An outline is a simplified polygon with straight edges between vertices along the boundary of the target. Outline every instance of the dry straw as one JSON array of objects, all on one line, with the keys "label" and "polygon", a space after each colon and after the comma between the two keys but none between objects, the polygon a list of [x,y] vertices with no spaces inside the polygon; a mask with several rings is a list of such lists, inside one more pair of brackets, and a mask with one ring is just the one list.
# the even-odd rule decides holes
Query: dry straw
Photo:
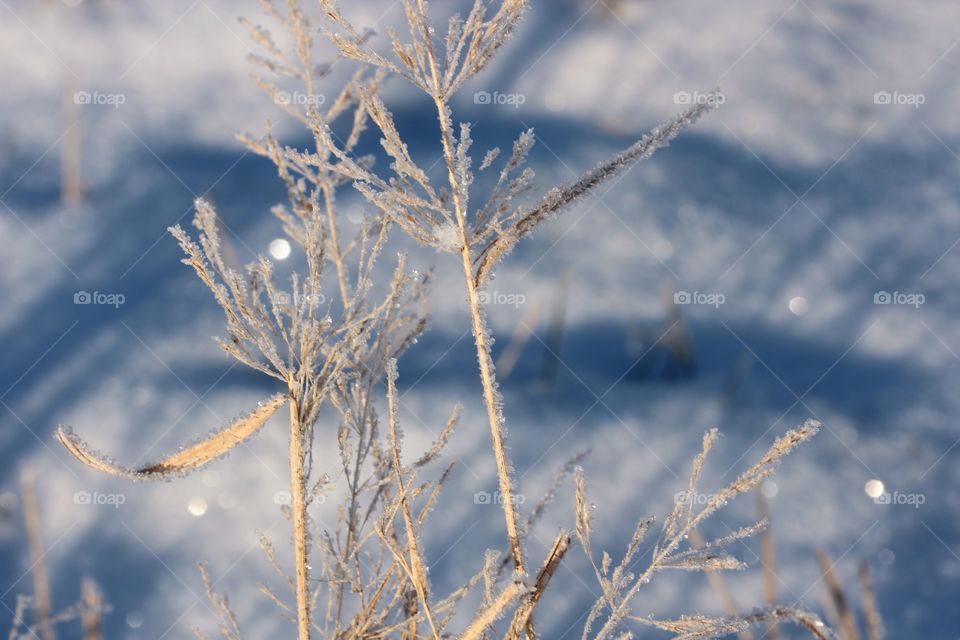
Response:
[{"label": "dry straw", "polygon": [[89,576],[82,577],[80,601],[68,607],[55,611],[51,593],[51,585],[46,562],[47,553],[43,541],[43,525],[39,498],[37,494],[36,477],[30,468],[21,473],[21,497],[23,509],[24,531],[27,542],[30,565],[24,577],[28,574],[33,578],[33,596],[18,595],[7,640],[56,640],[58,627],[79,619],[83,640],[102,640],[101,617],[109,608],[103,599],[97,583]]},{"label": "dry straw", "polygon": [[[260,0],[268,20],[287,35],[288,48],[278,44],[267,27],[242,21],[259,52],[251,58],[265,74],[256,84],[311,133],[310,149],[283,147],[271,132],[239,137],[248,148],[274,163],[288,200],[272,210],[297,248],[305,271],[278,283],[271,262],[261,257],[241,271],[231,267],[212,205],[198,200],[194,222],[198,239],[178,227],[171,229],[191,266],[225,314],[226,334],[220,343],[225,353],[283,386],[283,390],[222,430],[149,466],[132,470],[113,463],[64,429],[57,438],[75,457],[96,470],[135,479],[149,479],[194,471],[249,439],[285,402],[289,409],[290,502],[283,507],[293,532],[293,573],[286,571],[273,542],[260,533],[260,545],[281,586],[264,581],[260,589],[296,627],[298,639],[447,638],[536,638],[535,612],[558,586],[556,578],[576,539],[590,562],[602,593],[584,623],[583,639],[626,638],[637,625],[653,626],[684,638],[714,637],[769,620],[794,621],[818,639],[828,635],[813,614],[785,607],[720,618],[695,616],[666,621],[635,617],[631,604],[641,587],[663,570],[718,571],[744,567],[725,547],[762,530],[763,523],[746,526],[725,537],[690,546],[687,539],[705,519],[773,473],[780,459],[818,430],[812,421],[780,438],[761,459],[702,507],[680,500],[664,522],[647,568],[637,577],[630,572],[654,520],[642,517],[619,563],[604,553],[598,565],[591,544],[591,521],[582,471],[571,461],[525,518],[519,511],[506,443],[505,418],[480,294],[501,259],[543,223],[651,155],[717,105],[716,93],[657,128],[575,180],[532,197],[535,174],[525,163],[536,138],[532,129],[521,133],[503,160],[497,148],[485,153],[475,172],[496,171],[491,189],[482,199],[472,188],[475,176],[470,125],[454,125],[450,99],[508,43],[528,5],[527,0],[475,1],[467,14],[450,17],[445,31],[436,28],[424,0],[404,0],[405,34],[389,30],[383,39],[354,26],[333,0],[319,0],[319,17],[312,17],[293,0],[280,7],[271,0]],[[470,554],[457,561],[476,570],[463,584],[443,594],[429,580],[429,554],[421,536],[454,465],[434,469],[458,421],[457,407],[429,450],[405,465],[398,405],[396,358],[414,343],[427,322],[420,311],[431,276],[410,271],[402,254],[386,279],[376,265],[394,229],[429,247],[461,275],[479,369],[480,387],[498,480],[506,535],[503,549],[488,551],[481,563]],[[444,174],[437,177],[417,163],[379,92],[388,77],[402,78],[423,92],[436,117]],[[540,562],[529,556],[523,544],[571,473],[577,478],[573,533],[560,531]],[[305,96],[316,96],[332,65],[315,62],[316,33],[335,46],[339,63],[357,65],[344,86],[327,100],[292,101],[283,89],[292,84]],[[348,231],[337,199],[342,188],[354,188],[375,210],[354,234]],[[200,567],[224,639],[241,638],[240,619]],[[335,525],[319,528],[310,516],[319,496],[339,499]],[[339,465],[331,476],[314,470],[314,447],[330,447],[335,433]],[[377,170],[373,157],[356,154],[369,129],[375,129],[390,167]],[[693,466],[687,489],[692,498],[717,432],[709,431]],[[386,434],[377,409],[386,380]],[[322,445],[314,434],[322,423]],[[389,284],[374,289],[373,279]]]}]

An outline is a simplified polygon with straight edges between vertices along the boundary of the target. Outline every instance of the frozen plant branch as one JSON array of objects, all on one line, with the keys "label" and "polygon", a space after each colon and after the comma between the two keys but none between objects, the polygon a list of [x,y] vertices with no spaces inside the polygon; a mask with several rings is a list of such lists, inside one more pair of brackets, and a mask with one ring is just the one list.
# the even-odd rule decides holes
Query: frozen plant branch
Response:
[{"label": "frozen plant branch", "polygon": [[[744,568],[728,547],[765,529],[763,520],[716,539],[687,543],[702,522],[773,473],[780,459],[815,433],[819,425],[812,421],[778,439],[763,458],[699,509],[694,499],[703,465],[718,436],[709,430],[692,465],[686,496],[665,519],[647,565],[638,576],[633,573],[654,519],[640,519],[620,559],[591,551],[592,522],[579,455],[558,474],[540,502],[525,514],[519,509],[506,439],[506,422],[481,295],[501,259],[541,225],[653,155],[720,102],[717,91],[569,183],[533,196],[535,173],[526,163],[536,139],[533,129],[521,132],[506,155],[494,147],[475,159],[471,126],[454,120],[451,98],[508,43],[528,5],[528,0],[475,0],[465,15],[455,14],[441,31],[434,26],[425,0],[403,0],[404,34],[388,29],[383,40],[349,23],[334,0],[318,0],[319,22],[295,0],[260,0],[267,20],[282,29],[285,38],[274,38],[269,27],[242,21],[258,51],[252,59],[264,75],[254,80],[279,108],[304,126],[311,137],[305,150],[282,145],[267,122],[263,136],[240,136],[247,148],[273,163],[287,196],[270,211],[297,250],[290,276],[278,279],[273,263],[261,255],[242,268],[232,266],[214,207],[198,199],[192,235],[178,226],[170,229],[190,265],[225,315],[224,353],[283,386],[283,390],[223,429],[151,465],[131,470],[101,456],[65,428],[56,437],[71,454],[96,471],[134,479],[150,479],[191,472],[218,458],[258,432],[285,402],[288,406],[289,494],[280,507],[292,528],[292,563],[283,563],[273,541],[259,533],[261,549],[280,582],[259,589],[296,628],[297,639],[364,640],[441,638],[534,640],[537,608],[561,586],[556,578],[576,537],[602,590],[583,623],[582,640],[626,639],[625,623],[636,622],[691,639],[740,632],[759,622],[792,621],[820,640],[831,634],[813,614],[782,607],[723,617],[685,616],[675,620],[637,619],[632,606],[640,588],[663,570],[718,571]],[[499,547],[466,562],[476,565],[462,585],[443,595],[431,584],[428,548],[422,542],[425,524],[452,476],[453,463],[436,469],[460,416],[458,407],[427,449],[404,465],[397,390],[397,359],[427,328],[422,308],[432,275],[409,270],[402,253],[391,270],[376,263],[396,230],[432,249],[462,275],[499,492],[506,536]],[[445,172],[439,176],[418,162],[380,91],[388,76],[401,77],[423,92],[437,118],[436,134]],[[576,506],[571,531],[560,529],[541,559],[523,549],[565,477],[574,474]],[[338,59],[356,65],[338,92],[320,92],[333,63],[316,63],[316,34],[335,45]],[[241,639],[239,619],[201,566],[201,574],[225,640]],[[345,226],[339,190],[349,186],[371,207],[358,226]],[[369,131],[376,131],[388,168],[358,153]],[[493,171],[489,193],[477,193],[475,177]],[[333,465],[319,470],[318,447],[335,452]],[[318,502],[337,500],[322,521],[313,514]],[[479,603],[466,610],[468,598],[479,592]],[[291,101],[291,85],[307,99]],[[385,385],[387,418],[380,415]],[[462,633],[453,632],[455,621],[465,621]]]},{"label": "frozen plant branch", "polygon": [[[590,610],[581,638],[585,640],[607,640],[624,621],[630,617],[630,605],[640,588],[649,583],[656,573],[668,569],[710,571],[744,568],[741,563],[723,551],[730,543],[755,535],[767,525],[764,521],[740,529],[728,535],[685,550],[680,549],[702,522],[717,512],[736,496],[750,491],[774,473],[781,459],[802,443],[813,437],[820,429],[820,422],[808,420],[805,424],[777,439],[760,460],[725,487],[711,495],[706,505],[698,511],[695,507],[699,478],[706,458],[719,438],[715,428],[704,434],[701,453],[693,460],[687,491],[678,495],[674,508],[664,521],[660,537],[653,549],[649,565],[638,577],[630,573],[632,562],[652,523],[651,519],[641,519],[622,559],[612,570],[610,557],[605,553],[600,567],[595,562],[591,542],[591,520],[582,473],[578,473],[576,479],[576,506],[577,536],[592,566],[603,593]],[[591,633],[592,625],[603,617],[604,609],[609,611],[599,631]],[[740,632],[740,628],[723,633]],[[715,637],[707,635],[690,637]]]},{"label": "frozen plant branch", "polygon": [[600,185],[626,172],[637,163],[650,157],[659,149],[665,147],[685,128],[696,122],[699,118],[718,104],[720,92],[716,89],[706,100],[693,106],[667,123],[656,128],[623,151],[591,170],[570,184],[552,189],[532,207],[519,209],[498,223],[509,222],[509,226],[479,252],[475,259],[477,263],[476,280],[478,286],[482,286],[499,259],[516,245],[519,240],[528,235],[538,226],[560,211],[580,200]]}]

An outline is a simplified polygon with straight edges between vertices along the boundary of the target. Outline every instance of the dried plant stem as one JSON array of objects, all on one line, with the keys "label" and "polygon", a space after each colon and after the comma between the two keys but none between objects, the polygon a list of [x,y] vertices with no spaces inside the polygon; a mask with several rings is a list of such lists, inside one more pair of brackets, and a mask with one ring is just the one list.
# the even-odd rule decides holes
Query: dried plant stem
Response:
[{"label": "dried plant stem", "polygon": [[103,600],[98,586],[92,578],[85,577],[82,582],[82,599],[84,610],[81,617],[83,636],[83,640],[102,640],[103,638],[101,617],[103,609]]},{"label": "dried plant stem", "polygon": [[834,571],[834,564],[823,549],[816,549],[816,556],[828,594],[828,600],[831,605],[839,626],[841,640],[859,640],[857,625],[852,612]]},{"label": "dried plant stem", "polygon": [[548,387],[554,384],[559,367],[565,326],[570,285],[570,275],[568,270],[564,270],[555,285],[554,294],[551,309],[541,370],[541,381]]},{"label": "dried plant stem", "polygon": [[53,628],[49,622],[52,612],[52,607],[49,582],[44,559],[45,554],[42,539],[42,528],[36,494],[35,480],[31,471],[25,471],[21,477],[21,489],[23,501],[24,518],[28,542],[34,590],[35,626],[39,629],[41,640],[54,640],[55,636]]},{"label": "dried plant stem", "polygon": [[507,346],[501,353],[495,363],[496,370],[500,371],[500,380],[505,382],[514,370],[524,349],[534,334],[533,327],[537,324],[540,313],[540,304],[535,304],[530,306],[515,328]]},{"label": "dried plant stem", "polygon": [[24,618],[28,603],[28,599],[22,595],[17,595],[15,610],[13,612],[13,620],[10,632],[8,636],[8,640],[17,640],[19,636],[19,631],[24,625]]},{"label": "dried plant stem", "polygon": [[562,530],[557,536],[545,561],[537,576],[534,588],[515,611],[511,624],[505,637],[508,640],[519,640],[525,632],[528,638],[536,638],[532,623],[533,612],[543,595],[551,579],[555,574],[570,546],[571,538],[570,534]]},{"label": "dried plant stem", "polygon": [[497,398],[495,369],[490,356],[490,343],[486,324],[483,319],[478,290],[473,280],[469,249],[464,248],[462,254],[465,278],[467,285],[472,324],[480,370],[484,401],[491,432],[493,448],[496,462],[502,503],[505,518],[508,537],[516,571],[521,574],[525,572],[508,461],[506,456],[500,411]]},{"label": "dried plant stem", "polygon": [[476,616],[468,627],[460,637],[460,640],[475,640],[482,637],[487,628],[500,617],[511,603],[517,598],[525,593],[527,589],[522,583],[514,582],[505,588],[489,606]]},{"label": "dried plant stem", "polygon": [[291,397],[290,404],[291,428],[290,440],[291,514],[294,544],[297,611],[298,640],[310,640],[310,601],[306,501],[306,481],[304,465],[303,432],[297,402]]},{"label": "dried plant stem", "polygon": [[324,204],[327,216],[328,228],[330,235],[330,243],[332,247],[331,256],[331,260],[334,264],[336,269],[338,285],[342,301],[345,307],[349,304],[350,297],[346,277],[346,269],[343,258],[342,251],[338,238],[332,187],[328,185],[324,185],[322,190],[323,192]]},{"label": "dried plant stem", "polygon": [[65,128],[60,160],[61,172],[61,201],[65,207],[75,207],[81,204],[83,199],[82,164],[82,147],[80,109],[74,99],[76,88],[76,82],[69,76],[63,94],[63,124]]},{"label": "dried plant stem", "polygon": [[882,640],[883,636],[883,626],[871,580],[868,566],[866,561],[862,561],[859,567],[858,575],[859,579],[861,604],[866,623],[866,633],[868,640]]},{"label": "dried plant stem", "polygon": [[[454,162],[452,125],[446,105],[442,97],[436,97],[435,102],[439,115],[444,154],[446,159],[457,223],[461,238],[461,255],[471,315],[472,327],[480,371],[484,402],[491,431],[493,448],[496,462],[502,503],[511,553],[517,573],[525,573],[523,558],[508,462],[505,451],[503,432],[497,393],[496,374],[490,354],[491,346],[486,323],[481,312],[478,282],[475,280],[466,215],[460,196],[461,190]],[[431,66],[435,64],[431,55]]]},{"label": "dried plant stem", "polygon": [[396,361],[392,359],[388,366],[388,394],[389,418],[394,476],[399,496],[407,541],[412,582],[430,628],[434,639],[439,640],[440,636],[433,619],[428,602],[429,588],[422,555],[419,546],[407,495],[406,486],[402,476],[397,429],[396,384]]},{"label": "dried plant stem", "polygon": [[[522,551],[507,457],[505,451],[502,424],[497,397],[495,369],[490,354],[490,340],[480,306],[479,287],[475,277],[465,202],[461,198],[465,185],[461,185],[456,168],[453,145],[453,127],[441,76],[433,46],[433,36],[428,31],[424,34],[424,46],[433,92],[433,96],[439,119],[441,138],[461,245],[460,250],[467,289],[474,339],[480,370],[484,401],[490,426],[508,538],[516,572],[520,574],[525,573]],[[424,0],[416,0],[420,15],[427,16],[426,5]],[[425,21],[420,27],[427,30],[427,25]]]},{"label": "dried plant stem", "polygon": [[[348,513],[346,542],[342,557],[348,559],[355,556],[354,551],[357,542],[358,522],[358,511],[360,507],[360,495],[356,487],[360,486],[360,477],[363,460],[363,447],[357,446],[355,451],[354,465],[352,471],[352,478]],[[344,579],[346,571],[346,562],[336,564],[336,577],[338,584],[336,595],[335,620],[339,623],[342,617],[345,595],[349,580]]]},{"label": "dried plant stem", "polygon": [[[772,608],[776,606],[778,598],[775,545],[771,528],[769,527],[760,533],[761,559],[764,568],[763,575],[764,594],[767,605]],[[759,520],[770,521],[769,510],[762,491],[756,491]],[[781,636],[776,618],[768,618],[767,623],[767,635],[770,640],[780,640]]]}]

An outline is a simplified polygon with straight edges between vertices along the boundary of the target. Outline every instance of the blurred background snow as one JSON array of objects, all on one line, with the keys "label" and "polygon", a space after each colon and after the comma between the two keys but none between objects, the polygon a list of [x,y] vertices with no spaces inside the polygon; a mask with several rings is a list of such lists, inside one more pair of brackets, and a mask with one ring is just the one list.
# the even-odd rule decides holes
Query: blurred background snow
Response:
[{"label": "blurred background snow", "polygon": [[[704,429],[719,425],[724,433],[703,486],[717,486],[745,468],[784,430],[814,416],[827,428],[765,487],[771,509],[781,601],[819,609],[823,590],[812,554],[817,546],[828,550],[844,583],[853,588],[858,560],[870,563],[890,637],[955,638],[960,624],[960,473],[957,423],[960,335],[955,275],[960,267],[960,117],[960,4],[943,0],[915,4],[889,0],[746,0],[731,4],[684,0],[537,1],[510,47],[454,101],[456,119],[472,122],[478,154],[534,126],[539,140],[532,159],[543,187],[575,176],[718,85],[726,102],[668,148],[538,232],[507,259],[490,288],[498,356],[520,324],[534,331],[503,388],[519,492],[533,501],[567,459],[584,449],[602,548],[619,553],[638,517],[664,514],[680,489]],[[182,638],[190,623],[209,628],[212,620],[194,564],[203,559],[234,604],[251,639],[289,632],[256,585],[275,578],[256,545],[256,528],[284,549],[290,534],[272,497],[285,486],[285,430],[280,419],[227,460],[173,484],[130,485],[80,469],[51,439],[57,423],[73,424],[94,445],[123,461],[146,460],[223,424],[274,389],[226,359],[208,337],[221,333],[220,312],[185,266],[165,227],[188,221],[197,195],[214,201],[242,259],[264,251],[281,232],[268,207],[284,198],[272,165],[249,155],[232,139],[237,130],[259,132],[268,118],[288,144],[307,144],[300,130],[253,85],[239,15],[261,22],[255,0],[145,2],[0,0],[0,254],[2,365],[0,369],[0,627],[8,627],[17,593],[31,590],[16,488],[20,469],[36,469],[56,605],[77,600],[81,574],[96,577],[114,608],[105,621],[108,638]],[[457,400],[467,408],[448,455],[461,461],[425,539],[438,591],[453,587],[481,566],[483,549],[502,545],[501,518],[473,496],[496,487],[456,264],[412,246],[412,263],[436,270],[431,331],[401,362],[402,413],[410,452],[430,441]],[[597,589],[574,556],[542,614],[545,638],[574,638]],[[643,591],[638,614],[721,611],[705,577],[664,574]],[[671,292],[690,294],[680,310],[697,363],[696,377],[671,378],[641,354],[667,325]],[[386,95],[418,161],[429,167],[439,155],[430,106],[399,82],[391,82]],[[762,604],[760,552],[752,541],[734,549],[752,568],[728,580],[743,609]],[[83,205],[65,208],[60,199],[61,152],[79,138],[82,150]],[[363,0],[348,9],[355,22],[380,30],[403,19],[392,0]],[[529,543],[536,558],[573,515],[567,489]],[[717,535],[749,522],[756,512],[749,496],[731,505],[708,529]],[[893,497],[922,497],[923,505],[877,504],[863,488],[873,478]],[[547,358],[551,316],[565,306],[558,361]],[[74,304],[78,291],[123,295],[122,305]],[[334,471],[333,435],[319,425],[321,462]],[[78,93],[91,96],[74,128],[63,119]],[[340,202],[355,224],[366,208],[346,191]],[[120,505],[82,504],[87,496],[122,496]],[[332,93],[350,66],[343,64],[328,81]],[[332,503],[316,516],[332,523]]]}]

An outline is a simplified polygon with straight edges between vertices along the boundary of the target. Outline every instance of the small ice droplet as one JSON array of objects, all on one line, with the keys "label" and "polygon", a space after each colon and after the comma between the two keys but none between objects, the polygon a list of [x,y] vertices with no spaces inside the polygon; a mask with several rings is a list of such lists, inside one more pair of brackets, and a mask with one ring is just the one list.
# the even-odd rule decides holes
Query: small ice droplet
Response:
[{"label": "small ice droplet", "polygon": [[286,239],[278,238],[271,241],[268,248],[270,255],[277,260],[285,260],[291,255],[291,245]]},{"label": "small ice droplet", "polygon": [[137,629],[141,627],[144,621],[143,615],[136,611],[134,611],[127,614],[125,619],[126,623],[129,627],[133,629]]},{"label": "small ice droplet", "polygon": [[894,563],[895,555],[893,551],[889,549],[882,549],[878,554],[878,559],[881,564],[885,566],[888,566]]},{"label": "small ice droplet", "polygon": [[809,311],[809,304],[806,298],[801,296],[795,296],[789,302],[789,309],[795,316],[803,316]]},{"label": "small ice droplet", "polygon": [[187,506],[188,511],[195,517],[201,517],[206,514],[208,507],[206,500],[201,497],[197,496],[190,499]]},{"label": "small ice droplet", "polygon": [[868,496],[874,499],[878,498],[883,495],[885,488],[883,482],[877,479],[871,479],[865,483],[864,489]]}]

